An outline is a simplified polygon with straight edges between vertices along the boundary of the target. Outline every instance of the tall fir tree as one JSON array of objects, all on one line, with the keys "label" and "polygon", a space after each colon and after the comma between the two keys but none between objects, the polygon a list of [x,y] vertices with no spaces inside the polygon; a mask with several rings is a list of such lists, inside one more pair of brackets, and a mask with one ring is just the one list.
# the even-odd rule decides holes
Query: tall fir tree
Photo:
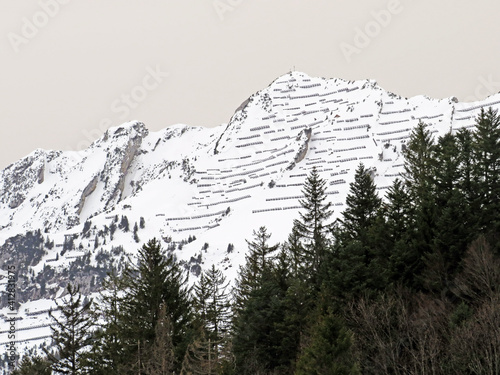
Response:
[{"label": "tall fir tree", "polygon": [[405,161],[403,178],[408,192],[415,208],[414,217],[414,233],[411,240],[407,244],[407,251],[408,257],[414,260],[412,264],[411,286],[417,288],[422,288],[422,273],[424,270],[424,260],[425,256],[431,253],[431,246],[433,238],[433,229],[435,225],[435,204],[434,200],[435,186],[433,175],[435,168],[435,144],[431,134],[424,123],[420,122],[412,132],[406,148],[404,152]]},{"label": "tall fir tree", "polygon": [[[205,359],[211,363],[206,363],[206,368],[214,372],[221,367],[227,359],[220,353],[225,353],[228,345],[228,332],[230,327],[231,313],[231,307],[230,294],[228,290],[229,284],[226,279],[221,270],[212,265],[210,269],[203,271],[198,282],[194,287],[193,306],[197,315],[197,334],[184,359],[183,366],[185,370],[190,366],[199,367],[205,367],[201,360]],[[199,362],[196,364],[190,364],[191,361]]]},{"label": "tall fir tree", "polygon": [[354,375],[360,374],[355,358],[352,347],[353,335],[347,328],[341,317],[335,315],[331,313],[325,313],[318,317],[306,340],[300,356],[297,362],[297,368],[294,375]]},{"label": "tall fir tree", "polygon": [[233,335],[232,347],[235,358],[236,371],[245,374],[255,374],[267,372],[278,367],[281,362],[277,347],[281,344],[281,335],[275,328],[277,322],[282,322],[284,313],[281,304],[285,292],[282,287],[283,283],[275,277],[273,258],[273,254],[277,249],[279,245],[269,246],[268,242],[270,235],[265,227],[261,227],[258,231],[253,232],[254,237],[253,241],[247,241],[249,248],[245,265],[240,268],[240,273],[235,290],[234,314],[232,331]]},{"label": "tall fir tree", "polygon": [[376,192],[376,187],[369,172],[361,162],[355,172],[354,181],[350,185],[349,193],[346,198],[346,208],[342,214],[342,220],[343,228],[348,240],[355,240],[359,241],[364,245],[369,246],[369,241],[368,234],[371,228],[375,223],[381,205],[381,201]]},{"label": "tall fir tree", "polygon": [[455,135],[458,159],[459,163],[458,164],[458,185],[463,194],[467,204],[470,210],[474,211],[476,209],[473,206],[477,193],[474,187],[474,148],[473,133],[468,129],[460,129]]},{"label": "tall fir tree", "polygon": [[317,169],[313,167],[312,171],[307,177],[302,190],[304,198],[299,201],[305,212],[299,212],[300,218],[294,221],[297,232],[302,238],[305,262],[308,269],[306,277],[309,277],[313,283],[319,287],[318,280],[320,277],[322,262],[325,260],[329,243],[330,224],[327,222],[333,212],[331,208],[331,202],[327,202],[326,187],[327,181],[321,178]]},{"label": "tall fir tree", "polygon": [[390,253],[388,257],[388,274],[389,282],[393,284],[403,283],[404,285],[413,284],[414,269],[420,262],[419,256],[415,253],[410,245],[415,231],[415,211],[411,198],[404,185],[400,179],[396,179],[386,193],[387,203],[383,205],[386,224],[386,243]]},{"label": "tall fir tree", "polygon": [[193,316],[189,291],[186,286],[186,278],[173,257],[166,255],[157,239],[152,239],[138,251],[138,265],[132,265],[124,271],[123,279],[125,294],[121,304],[122,316],[121,326],[126,345],[130,352],[129,357],[136,356],[138,362],[147,362],[147,357],[150,347],[154,344],[156,335],[155,331],[157,326],[162,306],[165,306],[166,314],[172,327],[171,338],[175,355],[174,371],[179,371],[185,351],[189,342],[192,331],[192,322]]},{"label": "tall fir tree", "polygon": [[290,233],[287,240],[284,244],[284,250],[286,254],[289,264],[291,276],[295,278],[301,277],[305,274],[307,269],[306,264],[306,257],[303,245],[301,241],[302,237],[298,228],[295,224]]},{"label": "tall fir tree", "polygon": [[52,369],[60,374],[77,375],[84,374],[84,366],[82,362],[82,354],[89,346],[91,342],[91,328],[93,324],[88,315],[91,301],[84,303],[79,286],[73,286],[69,283],[66,288],[67,294],[63,303],[56,301],[56,304],[61,314],[58,318],[55,313],[49,312],[54,324],[51,325],[52,337],[56,350],[56,355],[46,351],[49,360],[52,364]]},{"label": "tall fir tree", "polygon": [[277,324],[284,320],[284,310],[282,306],[284,292],[270,270],[266,268],[259,280],[259,286],[251,290],[245,301],[243,309],[236,311],[233,328],[233,351],[235,358],[236,372],[244,374],[261,374],[272,373],[283,364],[281,345],[283,336],[280,331],[276,329]]},{"label": "tall fir tree", "polygon": [[[330,293],[346,298],[350,295],[357,294],[364,290],[381,288],[383,283],[382,277],[385,273],[386,264],[381,264],[382,261],[386,262],[385,257],[380,256],[379,252],[387,250],[374,240],[380,237],[378,233],[384,231],[383,221],[379,214],[381,201],[376,192],[376,188],[371,176],[361,162],[356,171],[354,180],[350,185],[349,193],[346,198],[346,208],[342,214],[342,220],[338,235],[339,239],[336,243],[331,256],[331,265],[329,269],[328,286]],[[381,220],[380,227],[374,224],[378,224],[378,220]]]},{"label": "tall fir tree", "polygon": [[500,228],[500,131],[500,117],[497,111],[490,107],[488,111],[481,110],[481,112],[476,120],[476,130],[473,135],[474,174],[475,188],[478,194],[478,205],[481,212],[479,219],[479,229],[482,231],[489,231]]},{"label": "tall fir tree", "polygon": [[121,278],[112,270],[103,281],[103,288],[96,302],[92,306],[91,316],[97,325],[91,350],[84,355],[85,367],[91,369],[89,372],[93,375],[105,375],[125,373],[124,369],[128,367],[129,363],[125,348],[127,344],[122,334],[122,322],[123,318],[121,308],[122,298],[120,295],[124,288]]},{"label": "tall fir tree", "polygon": [[431,253],[425,255],[426,261],[426,272],[424,276],[426,287],[436,290],[441,290],[452,280],[470,239],[470,228],[467,226],[469,222],[466,197],[459,186],[460,174],[460,157],[456,139],[452,134],[448,133],[438,139],[435,151],[435,167],[433,171],[436,187],[434,195],[435,217],[435,223],[432,229]]},{"label": "tall fir tree", "polygon": [[427,128],[427,125],[422,122],[420,122],[413,130],[404,152],[405,161],[403,174],[405,183],[408,188],[411,195],[417,205],[422,205],[423,203],[433,191],[433,181],[431,172],[434,170],[434,152],[435,144],[430,132]]},{"label": "tall fir tree", "polygon": [[244,303],[251,291],[258,287],[264,272],[270,270],[272,263],[272,255],[278,248],[279,244],[269,245],[268,242],[271,236],[267,231],[267,227],[261,226],[258,231],[253,231],[254,240],[250,241],[246,240],[248,247],[248,252],[246,256],[246,262],[240,269],[238,278],[236,282],[236,287],[233,292],[234,296],[234,302],[236,310],[243,308]]}]

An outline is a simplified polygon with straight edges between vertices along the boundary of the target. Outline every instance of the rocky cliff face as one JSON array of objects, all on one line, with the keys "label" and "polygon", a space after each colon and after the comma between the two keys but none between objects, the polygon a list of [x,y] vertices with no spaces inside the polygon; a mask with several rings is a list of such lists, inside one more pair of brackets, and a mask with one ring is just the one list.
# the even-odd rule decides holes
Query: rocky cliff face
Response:
[{"label": "rocky cliff face", "polygon": [[48,154],[43,150],[37,150],[32,153],[18,162],[11,165],[2,171],[0,181],[0,204],[7,204],[10,209],[14,209],[20,206],[24,201],[28,193],[35,185],[43,182],[44,178],[45,164]]}]

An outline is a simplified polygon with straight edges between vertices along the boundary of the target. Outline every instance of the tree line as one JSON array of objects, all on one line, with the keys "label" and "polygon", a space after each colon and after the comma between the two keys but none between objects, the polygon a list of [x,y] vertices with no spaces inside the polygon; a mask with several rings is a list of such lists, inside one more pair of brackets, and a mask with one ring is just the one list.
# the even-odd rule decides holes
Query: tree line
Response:
[{"label": "tree line", "polygon": [[139,250],[136,264],[130,263],[121,275],[109,274],[103,285],[103,291],[96,301],[85,301],[75,286],[68,285],[66,303],[60,305],[62,315],[53,321],[53,347],[42,357],[24,357],[14,374],[148,374],[274,374],[500,374],[500,116],[490,108],[478,115],[474,132],[464,129],[434,139],[423,122],[414,129],[404,149],[404,172],[387,191],[384,200],[379,196],[370,171],[360,163],[346,199],[346,207],[337,220],[331,221],[333,211],[326,194],[326,182],[315,167],[305,180],[300,211],[286,242],[274,245],[266,227],[257,228],[248,242],[248,253],[234,286],[230,287],[222,272],[214,266],[204,271],[192,289],[186,288],[186,277],[173,257],[165,253],[156,239],[151,240]]}]

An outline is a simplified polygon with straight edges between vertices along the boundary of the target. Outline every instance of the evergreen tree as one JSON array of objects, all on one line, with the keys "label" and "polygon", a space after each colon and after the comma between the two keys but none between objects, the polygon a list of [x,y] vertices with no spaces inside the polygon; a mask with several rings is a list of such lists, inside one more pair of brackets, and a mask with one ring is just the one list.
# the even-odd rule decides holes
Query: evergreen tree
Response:
[{"label": "evergreen tree", "polygon": [[79,292],[79,288],[68,284],[66,289],[67,293],[64,305],[56,301],[56,305],[61,313],[61,317],[56,317],[52,312],[48,312],[53,321],[51,328],[53,341],[57,351],[56,356],[46,351],[49,360],[52,364],[52,369],[59,373],[73,375],[83,374],[82,357],[82,351],[88,348],[91,341],[91,335],[90,330],[92,323],[89,318],[88,313],[91,302],[83,303],[82,296]]},{"label": "evergreen tree", "polygon": [[115,232],[117,228],[116,223],[115,225],[115,221],[113,221],[110,225],[110,239],[113,240],[113,237]]},{"label": "evergreen tree", "polygon": [[139,250],[137,266],[131,266],[124,271],[123,281],[126,292],[121,305],[123,318],[120,323],[127,347],[136,355],[138,361],[146,363],[148,350],[153,345],[156,335],[155,330],[157,326],[162,306],[165,305],[166,313],[172,327],[172,333],[171,338],[175,355],[175,370],[179,371],[182,360],[190,338],[192,318],[192,312],[189,292],[184,285],[186,280],[181,270],[171,255],[167,257],[156,239],[152,239]]},{"label": "evergreen tree", "polygon": [[285,250],[290,267],[290,272],[292,277],[296,278],[301,277],[306,273],[306,258],[304,248],[301,241],[302,237],[297,226],[294,225],[286,243],[284,245],[284,250]]},{"label": "evergreen tree", "polygon": [[433,173],[436,187],[434,195],[436,217],[432,232],[431,252],[426,255],[426,273],[424,277],[427,287],[441,289],[452,279],[455,272],[470,240],[470,231],[466,197],[459,187],[460,173],[460,160],[459,151],[455,137],[449,133],[439,138],[435,152],[436,166]]},{"label": "evergreen tree", "polygon": [[235,358],[236,372],[244,374],[260,374],[271,373],[283,364],[281,353],[282,336],[280,331],[276,330],[276,324],[284,320],[284,309],[282,308],[283,292],[269,270],[265,270],[260,279],[259,286],[251,290],[245,301],[243,308],[237,311],[234,321],[233,336],[233,350]]},{"label": "evergreen tree", "polygon": [[272,235],[267,233],[267,228],[263,226],[257,231],[253,231],[254,241],[246,241],[248,245],[248,252],[246,256],[246,262],[240,269],[238,278],[234,292],[235,306],[236,309],[241,309],[246,299],[252,290],[258,287],[264,272],[270,269],[272,262],[271,256],[278,248],[278,244],[271,246],[268,245],[268,241],[271,236]]},{"label": "evergreen tree", "polygon": [[404,170],[404,180],[410,194],[417,205],[421,206],[428,197],[433,191],[433,182],[431,173],[434,169],[434,142],[430,132],[426,129],[427,125],[421,122],[416,127],[412,132],[406,148],[404,152],[405,161]]},{"label": "evergreen tree", "polygon": [[127,343],[122,333],[122,324],[123,318],[121,308],[122,298],[119,294],[125,289],[121,279],[112,271],[103,281],[103,291],[101,291],[97,301],[93,306],[92,317],[94,321],[99,322],[98,329],[94,333],[94,337],[91,350],[84,355],[85,367],[92,369],[91,373],[95,375],[99,374],[106,375],[117,373],[126,373],[125,369],[129,366],[129,361],[126,348]]},{"label": "evergreen tree", "polygon": [[414,252],[409,244],[415,232],[414,209],[411,198],[401,180],[396,179],[386,194],[387,202],[384,206],[384,215],[386,219],[386,245],[389,250],[388,263],[389,261],[388,272],[389,280],[393,283],[397,283],[402,282],[407,285],[413,283],[413,279],[415,268],[420,262],[419,256]]},{"label": "evergreen tree", "polygon": [[349,193],[346,198],[346,208],[342,214],[343,218],[342,222],[345,232],[349,240],[355,239],[364,245],[368,245],[368,233],[370,229],[374,224],[381,204],[381,199],[377,196],[376,187],[368,171],[361,162],[355,173],[354,182],[350,184]]},{"label": "evergreen tree", "polygon": [[488,231],[500,225],[500,139],[500,117],[497,111],[490,107],[488,111],[481,110],[480,114],[476,120],[476,130],[473,135],[474,174],[475,186],[478,196],[478,205],[481,212],[479,219],[479,228],[483,231]]},{"label": "evergreen tree", "polygon": [[431,246],[433,238],[433,229],[435,225],[435,203],[434,199],[435,185],[433,174],[435,170],[435,144],[430,132],[426,128],[425,123],[420,123],[412,132],[404,154],[405,158],[405,167],[404,180],[407,190],[415,208],[414,219],[414,233],[411,240],[407,245],[407,251],[408,257],[415,260],[411,266],[413,273],[411,276],[411,287],[422,288],[422,280],[421,275],[424,269],[424,257],[431,253]]},{"label": "evergreen tree", "polygon": [[[221,270],[217,269],[213,264],[210,269],[203,272],[200,277],[199,281],[194,288],[194,292],[193,305],[198,317],[200,327],[199,329],[200,333],[198,339],[193,345],[191,351],[206,349],[208,358],[212,362],[209,368],[214,370],[220,364],[221,360],[220,353],[224,351],[224,347],[227,345],[226,341],[231,317],[231,310],[230,296],[227,290],[229,285]],[[200,357],[199,353],[194,353],[195,357]]]},{"label": "evergreen tree", "polygon": [[118,226],[118,228],[125,232],[128,232],[129,230],[129,224],[128,217],[124,215],[122,215],[120,222]]},{"label": "evergreen tree", "polygon": [[312,329],[301,355],[298,360],[297,366],[296,375],[349,375],[360,374],[352,349],[352,334],[348,330],[340,317],[336,316],[331,313],[327,313],[319,317]]},{"label": "evergreen tree", "polygon": [[381,277],[386,274],[387,264],[386,248],[375,240],[383,237],[382,233],[385,229],[383,218],[379,217],[381,200],[376,193],[376,187],[364,165],[360,164],[356,170],[354,182],[351,183],[349,193],[346,198],[347,209],[342,213],[343,219],[339,234],[340,240],[336,242],[331,258],[331,267],[329,268],[328,287],[333,294],[344,298],[348,295],[361,293],[367,289],[373,290],[385,287],[385,280]]},{"label": "evergreen tree", "polygon": [[307,177],[302,191],[304,198],[299,201],[305,212],[299,212],[300,218],[294,221],[294,225],[298,233],[302,238],[308,270],[308,277],[313,278],[319,278],[321,264],[324,260],[328,243],[328,238],[329,226],[326,222],[332,214],[331,206],[331,202],[326,202],[327,198],[326,193],[326,181],[320,178],[319,174],[315,166]]},{"label": "evergreen tree", "polygon": [[295,277],[288,280],[288,286],[284,291],[280,306],[283,316],[280,321],[276,321],[274,325],[276,332],[280,338],[280,343],[277,347],[277,355],[280,359],[280,366],[283,370],[282,373],[292,373],[295,365],[295,361],[299,353],[301,338],[308,326],[308,316],[315,307],[315,298],[316,294],[311,284],[304,280]]},{"label": "evergreen tree", "polygon": [[133,237],[135,242],[138,243],[140,242],[140,240],[138,236],[138,226],[136,222],[133,229]]},{"label": "evergreen tree", "polygon": [[16,369],[11,372],[11,375],[51,375],[52,371],[51,370],[51,363],[44,358],[38,356],[30,357],[25,355],[21,361]]},{"label": "evergreen tree", "polygon": [[455,135],[458,160],[458,185],[463,195],[470,210],[474,211],[475,209],[472,205],[474,204],[477,193],[474,186],[474,152],[473,148],[474,146],[473,135],[471,131],[467,129],[460,129]]},{"label": "evergreen tree", "polygon": [[281,359],[278,353],[281,342],[281,335],[275,328],[277,322],[283,322],[284,312],[281,305],[285,291],[281,287],[283,283],[275,277],[274,266],[271,256],[277,249],[279,245],[269,246],[268,241],[270,237],[265,227],[261,227],[258,232],[253,231],[254,241],[247,241],[249,249],[246,259],[246,264],[240,268],[240,273],[235,292],[235,297],[233,327],[233,349],[237,371],[246,374],[255,374],[274,369],[281,365]]}]

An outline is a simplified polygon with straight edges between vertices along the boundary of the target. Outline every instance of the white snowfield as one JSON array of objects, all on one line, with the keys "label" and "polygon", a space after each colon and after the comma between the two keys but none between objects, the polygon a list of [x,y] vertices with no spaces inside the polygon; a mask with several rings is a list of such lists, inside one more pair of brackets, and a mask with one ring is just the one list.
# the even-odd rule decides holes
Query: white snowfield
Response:
[{"label": "white snowfield", "polygon": [[[133,255],[144,242],[154,237],[163,239],[165,247],[194,235],[197,239],[174,251],[175,256],[188,264],[192,258],[199,259],[201,268],[207,268],[213,264],[222,269],[230,280],[234,279],[248,249],[245,240],[252,238],[252,231],[265,225],[272,234],[272,243],[284,242],[299,212],[302,184],[314,166],[328,183],[327,192],[335,210],[332,220],[340,215],[356,168],[361,163],[371,170],[381,197],[402,171],[403,163],[402,149],[413,128],[421,121],[427,124],[435,137],[464,128],[474,127],[476,117],[482,108],[500,108],[500,95],[496,94],[481,102],[460,103],[454,98],[437,100],[422,96],[404,98],[385,91],[373,81],[350,81],[309,77],[301,72],[291,72],[277,79],[268,87],[250,97],[235,113],[229,123],[215,128],[206,128],[177,125],[152,133],[141,122],[131,122],[110,129],[87,149],[81,152],[37,150],[0,172],[0,244],[16,235],[39,229],[55,243],[32,269],[35,276],[47,265],[58,270],[66,268],[79,257],[89,253],[93,265],[98,250],[110,251],[112,247],[122,245],[127,253]],[[32,346],[41,340],[25,341],[49,335],[47,314],[32,314],[56,306],[49,299],[22,303],[16,328],[18,345]],[[128,233],[117,229],[113,238],[99,238],[99,247],[94,249],[96,233],[109,226],[116,216],[126,215],[131,226]],[[74,235],[74,248],[60,255],[65,235]],[[145,227],[138,230],[139,244],[133,240],[133,226],[144,217]],[[86,220],[92,220],[91,235],[87,238],[81,235]],[[7,342],[5,330],[0,330],[0,344]],[[229,243],[235,245],[232,252],[227,251]],[[5,319],[7,308],[0,311]],[[191,273],[190,283],[197,278]]]}]

